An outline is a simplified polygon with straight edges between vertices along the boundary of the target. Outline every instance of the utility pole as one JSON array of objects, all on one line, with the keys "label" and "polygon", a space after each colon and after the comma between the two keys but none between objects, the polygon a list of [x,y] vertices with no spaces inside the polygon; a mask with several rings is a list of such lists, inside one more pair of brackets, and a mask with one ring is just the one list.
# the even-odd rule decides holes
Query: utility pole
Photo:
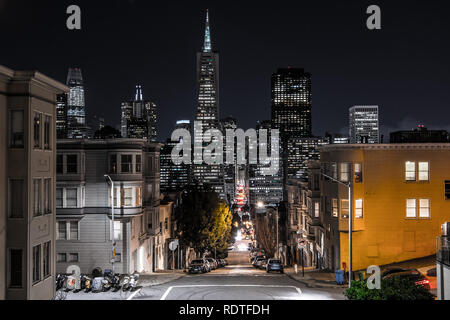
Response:
[{"label": "utility pole", "polygon": [[114,224],[114,183],[110,176],[106,174],[103,176],[106,177],[110,180],[111,184],[111,231],[112,252],[112,257],[111,261],[112,265],[112,273],[114,276],[114,272],[115,252],[115,243]]},{"label": "utility pole", "polygon": [[349,209],[348,218],[348,222],[349,230],[348,228],[349,240],[349,265],[348,276],[349,280],[348,282],[349,288],[351,287],[352,275],[352,232],[353,228],[352,223],[353,216],[352,215],[352,191],[353,171],[353,167],[351,163],[349,163],[349,172],[348,183],[345,183],[326,174],[322,173],[323,176],[335,182],[345,186],[348,188],[348,211]]}]

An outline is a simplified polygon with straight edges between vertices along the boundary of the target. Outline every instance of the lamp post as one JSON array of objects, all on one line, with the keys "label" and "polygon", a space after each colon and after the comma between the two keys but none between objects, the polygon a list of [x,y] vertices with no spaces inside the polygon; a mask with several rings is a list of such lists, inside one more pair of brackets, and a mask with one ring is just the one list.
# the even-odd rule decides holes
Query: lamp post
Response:
[{"label": "lamp post", "polygon": [[111,222],[112,220],[111,227],[111,233],[112,251],[112,257],[111,261],[112,265],[112,273],[114,274],[115,251],[115,244],[114,225],[114,183],[110,176],[106,174],[103,176],[107,178],[110,180],[111,184],[111,218],[112,216]]},{"label": "lamp post", "polygon": [[349,236],[349,266],[348,275],[349,279],[348,284],[350,289],[351,285],[352,277],[352,228],[353,230],[352,223],[352,184],[353,174],[352,165],[350,164],[349,172],[348,183],[345,183],[339,180],[327,175],[323,173],[321,173],[323,176],[331,180],[347,187],[348,189],[348,207],[349,215],[348,219],[349,219],[348,225],[349,231],[348,230]]}]

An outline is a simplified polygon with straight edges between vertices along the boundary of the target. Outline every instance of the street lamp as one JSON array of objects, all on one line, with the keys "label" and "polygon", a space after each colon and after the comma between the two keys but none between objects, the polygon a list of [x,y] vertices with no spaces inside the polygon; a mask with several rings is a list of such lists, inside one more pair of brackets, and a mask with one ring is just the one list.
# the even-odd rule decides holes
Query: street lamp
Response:
[{"label": "street lamp", "polygon": [[352,234],[353,230],[352,223],[352,183],[351,183],[353,178],[352,171],[353,173],[352,166],[350,163],[348,182],[349,183],[345,183],[339,180],[327,175],[323,173],[321,173],[322,175],[331,180],[347,187],[348,189],[348,198],[349,206],[348,204],[349,218],[348,216],[349,222],[349,256],[349,268],[348,272],[349,278],[349,283],[348,281],[349,288],[351,287],[352,275]]},{"label": "street lamp", "polygon": [[112,217],[111,222],[112,220],[111,227],[111,233],[112,251],[112,257],[111,261],[112,265],[112,273],[114,274],[115,251],[115,244],[114,225],[114,183],[110,176],[106,174],[103,176],[107,178],[110,180],[111,184],[111,215]]}]

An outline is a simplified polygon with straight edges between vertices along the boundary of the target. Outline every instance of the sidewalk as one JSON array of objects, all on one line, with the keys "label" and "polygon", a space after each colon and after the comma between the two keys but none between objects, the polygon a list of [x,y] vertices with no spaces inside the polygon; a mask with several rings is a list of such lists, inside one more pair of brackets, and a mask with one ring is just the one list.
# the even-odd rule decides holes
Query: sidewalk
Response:
[{"label": "sidewalk", "polygon": [[327,271],[320,270],[310,267],[305,268],[304,277],[302,275],[302,270],[300,266],[296,275],[295,271],[293,267],[289,267],[285,269],[285,274],[291,278],[301,283],[309,288],[347,288],[347,285],[338,285],[335,280],[335,273]]},{"label": "sidewalk", "polygon": [[183,270],[163,270],[161,271],[156,271],[152,273],[142,274],[140,274],[139,283],[139,285],[143,286],[143,287],[159,285],[176,280],[186,275],[188,273],[183,272]]}]

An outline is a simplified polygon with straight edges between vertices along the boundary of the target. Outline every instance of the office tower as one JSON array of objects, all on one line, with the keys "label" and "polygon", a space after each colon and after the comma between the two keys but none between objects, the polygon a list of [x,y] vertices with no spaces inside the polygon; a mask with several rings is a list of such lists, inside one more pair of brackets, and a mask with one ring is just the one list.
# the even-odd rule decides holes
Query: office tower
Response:
[{"label": "office tower", "polygon": [[121,132],[123,138],[145,138],[151,142],[157,142],[157,123],[156,104],[143,98],[142,88],[139,84],[136,88],[136,93],[133,101],[123,102],[121,108]]},{"label": "office tower", "polygon": [[227,196],[227,200],[230,204],[234,201],[236,192],[237,175],[239,171],[245,169],[246,165],[238,165],[236,159],[237,161],[237,152],[238,148],[242,148],[246,147],[241,145],[235,140],[234,147],[234,152],[233,156],[234,162],[233,164],[229,164],[225,163],[227,154],[233,152],[231,149],[227,148],[226,143],[226,134],[227,130],[233,130],[233,133],[237,128],[237,120],[231,116],[225,118],[220,121],[221,126],[221,130],[223,134],[223,143],[224,149],[223,153],[224,159],[223,172],[224,186],[225,190],[224,191]]},{"label": "office tower", "polygon": [[57,139],[66,139],[67,137],[67,96],[66,92],[61,94],[57,95],[57,99],[56,112],[57,112],[56,119],[56,123]]},{"label": "office tower", "polygon": [[272,75],[271,84],[272,120],[274,127],[280,129],[280,135],[282,138],[286,136],[293,136],[308,137],[312,136],[311,111],[312,96],[311,91],[311,74],[304,71],[304,69],[296,68],[282,68]]},{"label": "office tower", "polygon": [[349,129],[350,143],[354,144],[357,143],[379,143],[379,115],[378,106],[354,106],[349,109]]},{"label": "office tower", "polygon": [[274,157],[271,153],[271,136],[272,122],[269,120],[258,121],[256,127],[258,134],[261,129],[266,129],[267,131],[268,143],[261,142],[262,146],[267,148],[267,155],[270,155],[270,161],[278,161],[280,169],[278,173],[274,175],[265,175],[264,172],[265,168],[270,167],[270,165],[264,165],[259,162],[256,164],[249,164],[249,185],[250,205],[254,206],[260,201],[267,205],[271,204],[275,205],[283,200],[283,169],[281,165],[280,158]]},{"label": "office tower", "polygon": [[[189,184],[191,180],[191,165],[182,163],[182,164],[177,165],[172,161],[171,154],[173,149],[180,141],[171,141],[171,138],[168,138],[165,144],[161,147],[160,164],[160,168],[161,192],[180,191],[186,188]],[[185,129],[190,131],[190,120],[181,120],[176,122],[175,129]]]},{"label": "office tower", "polygon": [[[117,273],[144,272],[151,272],[155,266],[160,264],[158,260],[165,258],[165,251],[158,255],[153,254],[155,246],[166,240],[161,237],[159,213],[160,194],[159,169],[159,161],[160,145],[140,139],[119,139],[59,140],[57,146],[57,182],[55,191],[57,236],[56,247],[57,258],[55,271],[65,273],[67,267],[74,264],[78,265],[83,273],[92,273],[93,266],[111,270],[113,257],[111,244],[113,228],[115,246],[114,268]],[[114,182],[114,198],[111,198],[111,182],[104,176],[106,172]],[[115,208],[114,225],[111,218],[111,207],[113,203]]]},{"label": "office tower", "polygon": [[325,138],[327,138],[329,143],[332,144],[346,144],[350,143],[350,141],[349,137],[339,133],[334,133],[326,132],[325,134]]},{"label": "office tower", "polygon": [[0,65],[0,216],[0,300],[8,299],[15,300],[51,300],[55,295],[55,227],[56,223],[55,214],[54,191],[56,180],[55,170],[56,162],[56,96],[69,91],[68,87],[36,71],[14,71]]},{"label": "office tower", "polygon": [[86,112],[84,88],[84,84],[81,69],[77,68],[69,68],[66,85],[70,88],[67,97],[67,138],[71,139],[84,138],[88,138],[88,129],[86,125]]},{"label": "office tower", "polygon": [[[204,41],[202,51],[197,53],[197,106],[196,121],[202,121],[202,126],[194,127],[195,134],[194,145],[194,157],[199,159],[204,147],[208,145],[203,142],[202,134],[211,129],[216,129],[220,130],[219,117],[219,54],[212,50],[212,46],[208,11],[206,12],[206,19]],[[200,185],[207,185],[219,194],[222,199],[226,199],[224,188],[223,169],[222,165],[208,165],[204,163],[193,165],[193,172],[195,181]]]},{"label": "office tower", "polygon": [[312,160],[320,160],[320,153],[318,148],[329,143],[329,139],[320,137],[299,137],[293,136],[288,139],[286,151],[287,161],[283,162],[287,165],[284,169],[287,174],[287,179],[298,179],[306,181],[308,180],[308,162]]},{"label": "office tower", "polygon": [[445,130],[429,130],[423,125],[418,125],[416,129],[412,130],[405,130],[393,132],[390,133],[390,143],[445,143],[450,142],[449,132]]}]

